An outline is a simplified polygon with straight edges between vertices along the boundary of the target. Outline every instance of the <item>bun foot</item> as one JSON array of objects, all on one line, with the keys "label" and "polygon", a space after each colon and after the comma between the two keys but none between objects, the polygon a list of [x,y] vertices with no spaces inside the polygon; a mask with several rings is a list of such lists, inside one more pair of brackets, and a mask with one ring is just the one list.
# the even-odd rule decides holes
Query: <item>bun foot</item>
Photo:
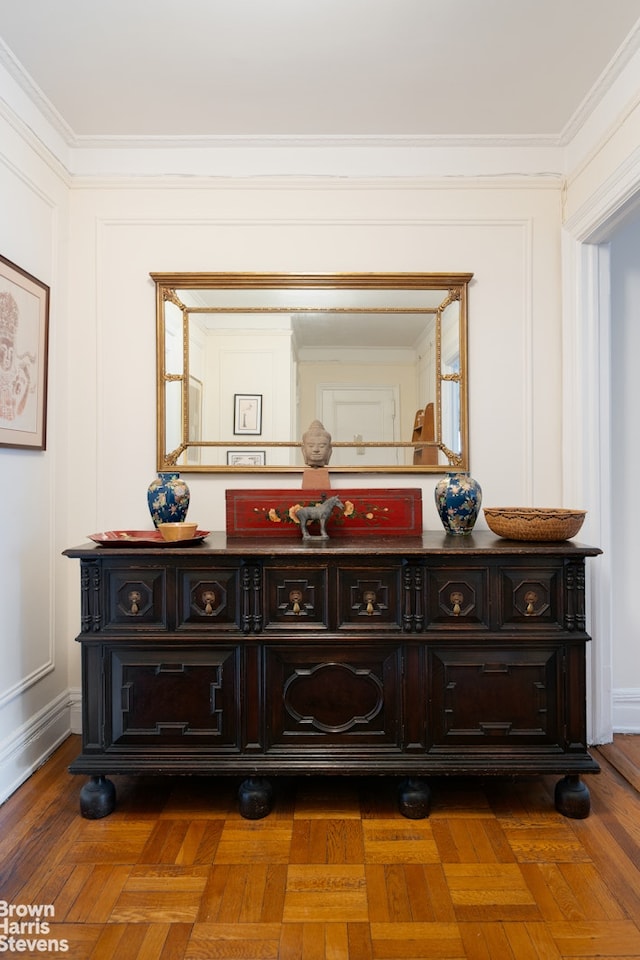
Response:
[{"label": "bun foot", "polygon": [[588,788],[577,775],[567,775],[555,785],[555,804],[557,811],[569,818],[576,819],[583,819],[589,816],[590,810],[590,794]]},{"label": "bun foot", "polygon": [[80,810],[83,817],[89,819],[99,819],[107,816],[115,809],[116,791],[113,782],[103,776],[96,776],[84,785],[80,793]]},{"label": "bun foot", "polygon": [[402,815],[409,819],[422,819],[428,817],[430,811],[431,791],[425,780],[414,778],[409,778],[401,782],[399,788],[399,808]]},{"label": "bun foot", "polygon": [[254,820],[264,818],[271,812],[273,801],[273,790],[271,782],[264,778],[249,778],[241,784],[238,792],[239,812],[246,819]]}]

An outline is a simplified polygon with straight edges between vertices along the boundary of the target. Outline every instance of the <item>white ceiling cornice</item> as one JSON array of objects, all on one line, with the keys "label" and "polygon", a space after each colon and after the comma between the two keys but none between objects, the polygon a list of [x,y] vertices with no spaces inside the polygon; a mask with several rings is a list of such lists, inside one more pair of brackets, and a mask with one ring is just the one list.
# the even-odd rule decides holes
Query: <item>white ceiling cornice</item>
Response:
[{"label": "white ceiling cornice", "polygon": [[565,146],[569,144],[591,116],[633,58],[640,49],[640,19],[620,46],[591,89],[583,99],[565,126],[559,139],[560,145]]},{"label": "white ceiling cornice", "polygon": [[[59,165],[65,177],[82,182],[145,179],[153,181],[183,177],[193,180],[301,177],[361,179],[435,180],[441,178],[482,182],[494,178],[561,179],[575,163],[576,143],[582,156],[598,147],[606,133],[602,122],[598,130],[593,118],[602,114],[605,103],[614,108],[606,111],[610,122],[616,123],[626,107],[610,95],[624,76],[636,78],[640,54],[640,19],[612,56],[561,131],[540,133],[465,133],[462,116],[459,134],[359,134],[339,135],[305,134],[178,135],[170,133],[171,120],[164,124],[168,134],[148,135],[77,134],[1,37],[0,40],[0,112],[54,166]],[[567,49],[567,64],[553,63],[556,78],[567,76],[583,52],[578,42]],[[92,103],[92,86],[83,87],[81,78],[75,88],[84,105]],[[513,110],[505,112],[509,91],[493,119],[514,117]],[[48,67],[65,71],[64,49],[56,62],[53,57]],[[473,121],[472,101],[467,103],[466,120]],[[438,96],[446,96],[446,87],[438,86]],[[541,100],[549,103],[549,85]],[[421,103],[418,96],[414,108],[419,111]],[[591,44],[596,39],[592,28]]]},{"label": "white ceiling cornice", "polygon": [[77,139],[73,131],[40,88],[33,80],[0,37],[0,63],[14,80],[18,86],[37,109],[50,126],[62,139],[69,147],[77,147]]}]

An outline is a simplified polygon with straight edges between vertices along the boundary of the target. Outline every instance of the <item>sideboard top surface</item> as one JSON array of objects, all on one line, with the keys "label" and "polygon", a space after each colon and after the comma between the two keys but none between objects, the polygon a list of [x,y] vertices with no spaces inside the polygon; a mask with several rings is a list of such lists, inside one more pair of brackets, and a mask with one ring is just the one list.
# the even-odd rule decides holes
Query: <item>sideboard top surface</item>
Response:
[{"label": "sideboard top surface", "polygon": [[578,558],[602,554],[600,548],[571,540],[557,541],[524,541],[506,540],[484,531],[458,537],[435,531],[427,531],[420,536],[402,537],[386,537],[367,536],[322,540],[275,541],[265,538],[230,537],[221,531],[213,531],[202,541],[193,545],[131,546],[105,546],[89,543],[66,549],[62,553],[69,558],[89,559],[101,556],[127,556],[134,560],[135,555],[210,557],[225,555],[245,558],[249,557],[288,556],[294,557],[323,555],[336,557],[358,555],[399,556],[417,558],[429,555],[454,557],[491,555],[518,556],[557,556]]}]

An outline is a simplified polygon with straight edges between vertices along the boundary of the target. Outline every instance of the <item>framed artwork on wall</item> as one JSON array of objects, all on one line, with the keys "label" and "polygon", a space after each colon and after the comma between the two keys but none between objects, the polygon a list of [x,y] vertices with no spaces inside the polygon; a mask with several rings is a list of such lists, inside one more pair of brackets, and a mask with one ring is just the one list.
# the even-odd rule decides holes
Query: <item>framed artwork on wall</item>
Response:
[{"label": "framed artwork on wall", "polygon": [[49,287],[4,257],[0,256],[0,446],[41,450],[46,450],[47,384],[48,375]]},{"label": "framed artwork on wall", "polygon": [[262,431],[262,395],[238,394],[234,394],[234,435],[260,435]]},{"label": "framed artwork on wall", "polygon": [[227,465],[234,466],[264,466],[266,463],[266,450],[235,450],[227,452]]}]

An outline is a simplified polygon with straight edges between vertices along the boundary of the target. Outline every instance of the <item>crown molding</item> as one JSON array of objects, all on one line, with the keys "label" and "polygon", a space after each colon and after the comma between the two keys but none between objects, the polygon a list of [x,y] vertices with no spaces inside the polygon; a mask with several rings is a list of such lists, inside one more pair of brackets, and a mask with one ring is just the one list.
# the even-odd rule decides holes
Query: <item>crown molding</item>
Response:
[{"label": "crown molding", "polygon": [[50,169],[67,186],[71,186],[72,176],[67,166],[31,127],[19,117],[10,105],[0,97],[0,116]]},{"label": "crown molding", "polygon": [[582,128],[628,65],[640,48],[640,19],[636,24],[609,62],[565,126],[558,139],[559,145],[567,146]]},{"label": "crown molding", "polygon": [[76,147],[77,139],[73,131],[13,53],[0,37],[0,63],[22,91],[54,130],[69,147]]},{"label": "crown molding", "polygon": [[301,135],[290,134],[269,136],[261,135],[155,136],[78,136],[74,138],[75,148],[108,150],[113,149],[216,149],[328,149],[345,148],[405,150],[409,149],[496,148],[544,148],[560,146],[560,138],[552,134],[530,135],[376,135]]}]

